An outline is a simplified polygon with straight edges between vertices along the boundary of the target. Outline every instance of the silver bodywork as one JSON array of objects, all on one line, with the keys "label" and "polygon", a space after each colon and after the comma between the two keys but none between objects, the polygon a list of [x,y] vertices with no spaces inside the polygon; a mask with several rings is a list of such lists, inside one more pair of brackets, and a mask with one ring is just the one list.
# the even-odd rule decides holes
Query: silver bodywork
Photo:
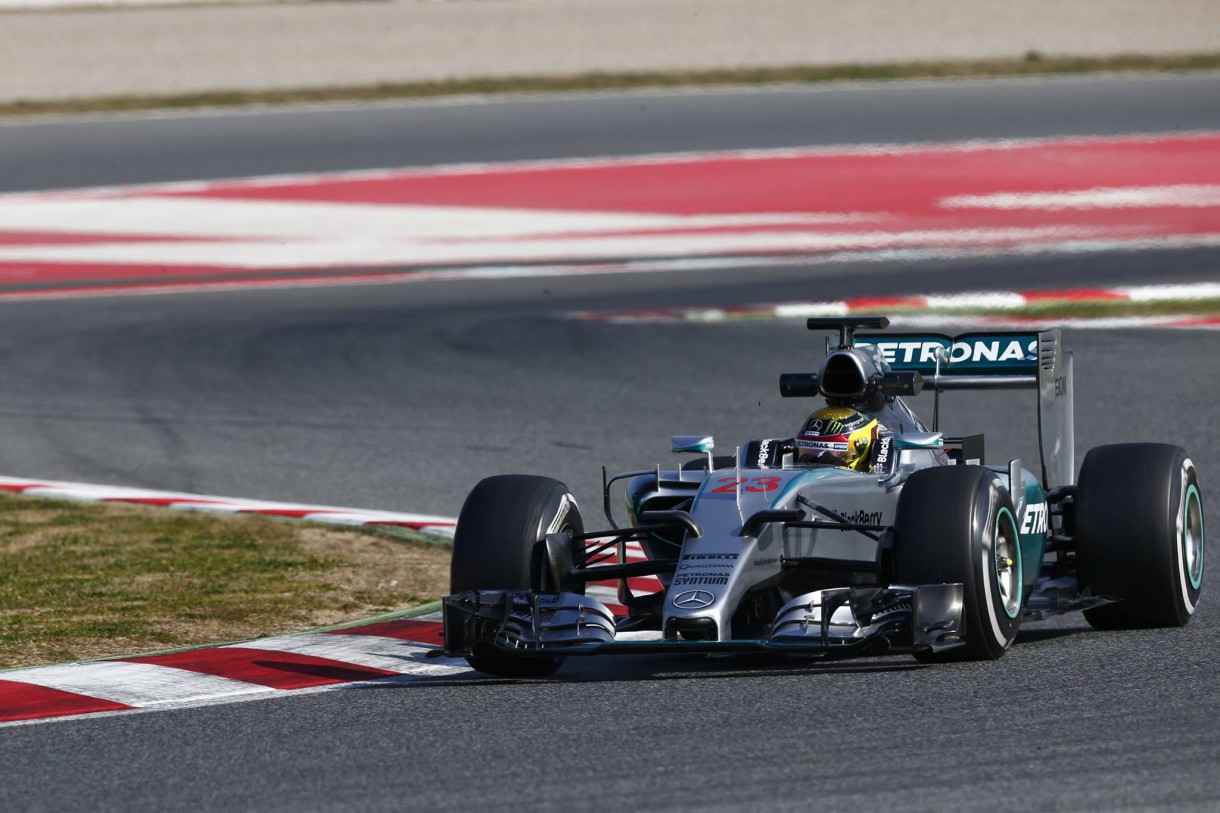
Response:
[{"label": "silver bodywork", "polygon": [[[781,561],[815,557],[859,564],[860,570],[873,569],[880,553],[881,541],[860,531],[794,527],[769,522],[750,534],[745,526],[750,517],[767,510],[795,510],[811,520],[818,516],[806,503],[811,503],[863,524],[884,525],[892,523],[904,474],[924,466],[948,464],[940,447],[904,449],[899,454],[896,476],[882,476],[830,467],[758,467],[755,460],[745,465],[709,472],[695,493],[690,510],[704,529],[702,537],[685,539],[675,573],[669,581],[668,599],[664,604],[662,628],[672,628],[677,620],[706,618],[714,621],[719,641],[734,638],[731,619],[744,595],[758,584],[781,578]],[[632,502],[645,510],[652,499],[669,494],[664,471],[653,494],[634,492]],[[682,597],[691,589],[707,593],[714,600],[701,606],[683,606]],[[941,443],[940,437],[920,434],[921,443]],[[651,483],[636,480],[636,488],[648,489]]]},{"label": "silver bodywork", "polygon": [[[710,436],[674,436],[672,450],[694,456],[681,466],[619,475],[606,482],[607,519],[617,528],[609,506],[610,483],[624,480],[628,519],[619,538],[660,518],[673,524],[639,534],[650,559],[670,563],[657,572],[665,590],[647,598],[632,595],[623,577],[619,597],[630,607],[648,606],[625,625],[600,601],[570,591],[540,594],[519,590],[488,590],[446,597],[446,653],[588,654],[615,651],[855,651],[870,648],[939,650],[961,645],[962,584],[908,585],[886,583],[883,567],[903,485],[915,470],[967,461],[968,441],[935,432],[940,392],[966,388],[1027,389],[1036,391],[1041,477],[1015,462],[993,470],[1011,494],[1024,527],[1020,545],[1040,562],[1050,533],[1045,492],[1072,483],[1072,357],[1062,351],[1057,331],[995,339],[880,334],[856,340],[846,331],[817,374],[786,375],[780,389],[812,390],[834,403],[849,403],[877,417],[888,438],[873,471],[795,465],[781,438],[751,441],[729,459],[713,457]],[[921,387],[935,390],[936,407],[931,428],[915,414],[903,397],[918,393]],[[653,625],[651,636],[623,632],[642,617]],[[1035,593],[1036,565],[1026,574],[1023,594]],[[1027,519],[1041,511],[1041,525]]]}]

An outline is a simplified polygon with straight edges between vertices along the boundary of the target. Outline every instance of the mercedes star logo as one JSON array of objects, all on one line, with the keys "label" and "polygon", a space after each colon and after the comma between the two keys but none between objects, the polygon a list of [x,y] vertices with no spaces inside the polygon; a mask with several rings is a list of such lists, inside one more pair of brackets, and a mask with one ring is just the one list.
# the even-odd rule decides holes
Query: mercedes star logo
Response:
[{"label": "mercedes star logo", "polygon": [[713,603],[715,598],[710,592],[699,590],[692,590],[680,593],[673,598],[672,603],[675,607],[682,609],[696,609],[706,607]]}]

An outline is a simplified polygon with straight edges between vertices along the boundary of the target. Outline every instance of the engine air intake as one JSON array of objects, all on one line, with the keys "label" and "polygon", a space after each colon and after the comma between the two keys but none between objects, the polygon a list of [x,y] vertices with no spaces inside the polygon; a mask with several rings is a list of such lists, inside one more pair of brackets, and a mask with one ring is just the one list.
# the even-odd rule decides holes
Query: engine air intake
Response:
[{"label": "engine air intake", "polygon": [[868,383],[861,360],[851,351],[835,351],[826,358],[818,377],[822,394],[831,398],[855,398],[865,394]]}]

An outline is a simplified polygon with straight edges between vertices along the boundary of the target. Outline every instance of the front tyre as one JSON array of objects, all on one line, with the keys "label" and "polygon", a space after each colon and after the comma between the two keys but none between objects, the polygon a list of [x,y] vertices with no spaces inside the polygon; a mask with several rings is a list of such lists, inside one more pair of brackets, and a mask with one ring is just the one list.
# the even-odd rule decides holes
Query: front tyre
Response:
[{"label": "front tyre", "polygon": [[1200,489],[1194,464],[1181,447],[1152,443],[1107,445],[1090,450],[1082,465],[1075,496],[1076,522],[1076,559],[1080,584],[1096,595],[1117,598],[1120,602],[1084,611],[1087,621],[1097,629],[1122,629],[1184,626],[1194,614],[1201,594],[1204,564],[1204,523]]},{"label": "front tyre", "polygon": [[985,467],[957,465],[916,471],[905,483],[899,499],[894,529],[893,582],[907,585],[960,583],[964,586],[963,631],[965,646],[942,653],[915,653],[920,661],[955,659],[990,660],[1001,657],[1016,637],[1023,600],[1023,570],[1017,525],[1012,500],[1002,481]]},{"label": "front tyre", "polygon": [[[583,521],[575,499],[563,483],[550,478],[528,475],[501,475],[486,478],[478,483],[468,496],[459,515],[454,537],[450,590],[452,594],[478,590],[523,590],[546,591],[555,589],[543,541],[549,533],[569,532],[576,536],[584,532]],[[535,677],[553,674],[564,661],[561,657],[517,657],[497,655],[469,656],[468,663],[477,670],[504,677]],[[583,552],[583,543],[573,541],[573,556]]]}]

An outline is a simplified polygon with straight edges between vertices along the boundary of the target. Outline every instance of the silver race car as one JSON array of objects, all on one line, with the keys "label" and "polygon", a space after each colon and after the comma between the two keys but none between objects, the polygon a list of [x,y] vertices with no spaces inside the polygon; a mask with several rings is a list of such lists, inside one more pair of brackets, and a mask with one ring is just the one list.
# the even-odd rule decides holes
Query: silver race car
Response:
[{"label": "silver race car", "polygon": [[[831,427],[813,418],[799,437],[752,440],[730,456],[714,456],[712,437],[674,436],[671,450],[689,457],[677,466],[603,476],[603,506],[609,529],[588,532],[576,502],[562,482],[525,474],[489,477],[473,488],[460,513],[453,549],[450,595],[444,599],[444,655],[465,657],[476,670],[506,677],[552,674],[567,656],[630,653],[782,653],[829,658],[905,651],[922,661],[999,658],[1025,622],[1080,609],[1095,628],[1184,626],[1194,614],[1202,587],[1204,548],[1203,510],[1195,466],[1180,447],[1149,443],[1102,446],[1089,451],[1075,479],[1072,355],[1063,351],[1059,331],[978,333],[960,335],[868,333],[889,327],[885,317],[809,318],[809,329],[838,332],[818,372],[781,375],[782,396],[826,399],[830,415],[855,413],[867,427],[868,458],[844,464],[853,443],[822,440]],[[1016,459],[999,466],[985,464],[983,436],[954,437],[939,431],[939,393],[964,389],[1029,389],[1036,406],[1040,459],[1029,469]],[[905,399],[927,389],[934,393],[930,427],[909,408]],[[617,601],[586,595],[588,584],[617,583]],[[610,495],[617,485],[625,491],[627,520],[616,522]],[[638,590],[642,576],[658,589]]]}]

